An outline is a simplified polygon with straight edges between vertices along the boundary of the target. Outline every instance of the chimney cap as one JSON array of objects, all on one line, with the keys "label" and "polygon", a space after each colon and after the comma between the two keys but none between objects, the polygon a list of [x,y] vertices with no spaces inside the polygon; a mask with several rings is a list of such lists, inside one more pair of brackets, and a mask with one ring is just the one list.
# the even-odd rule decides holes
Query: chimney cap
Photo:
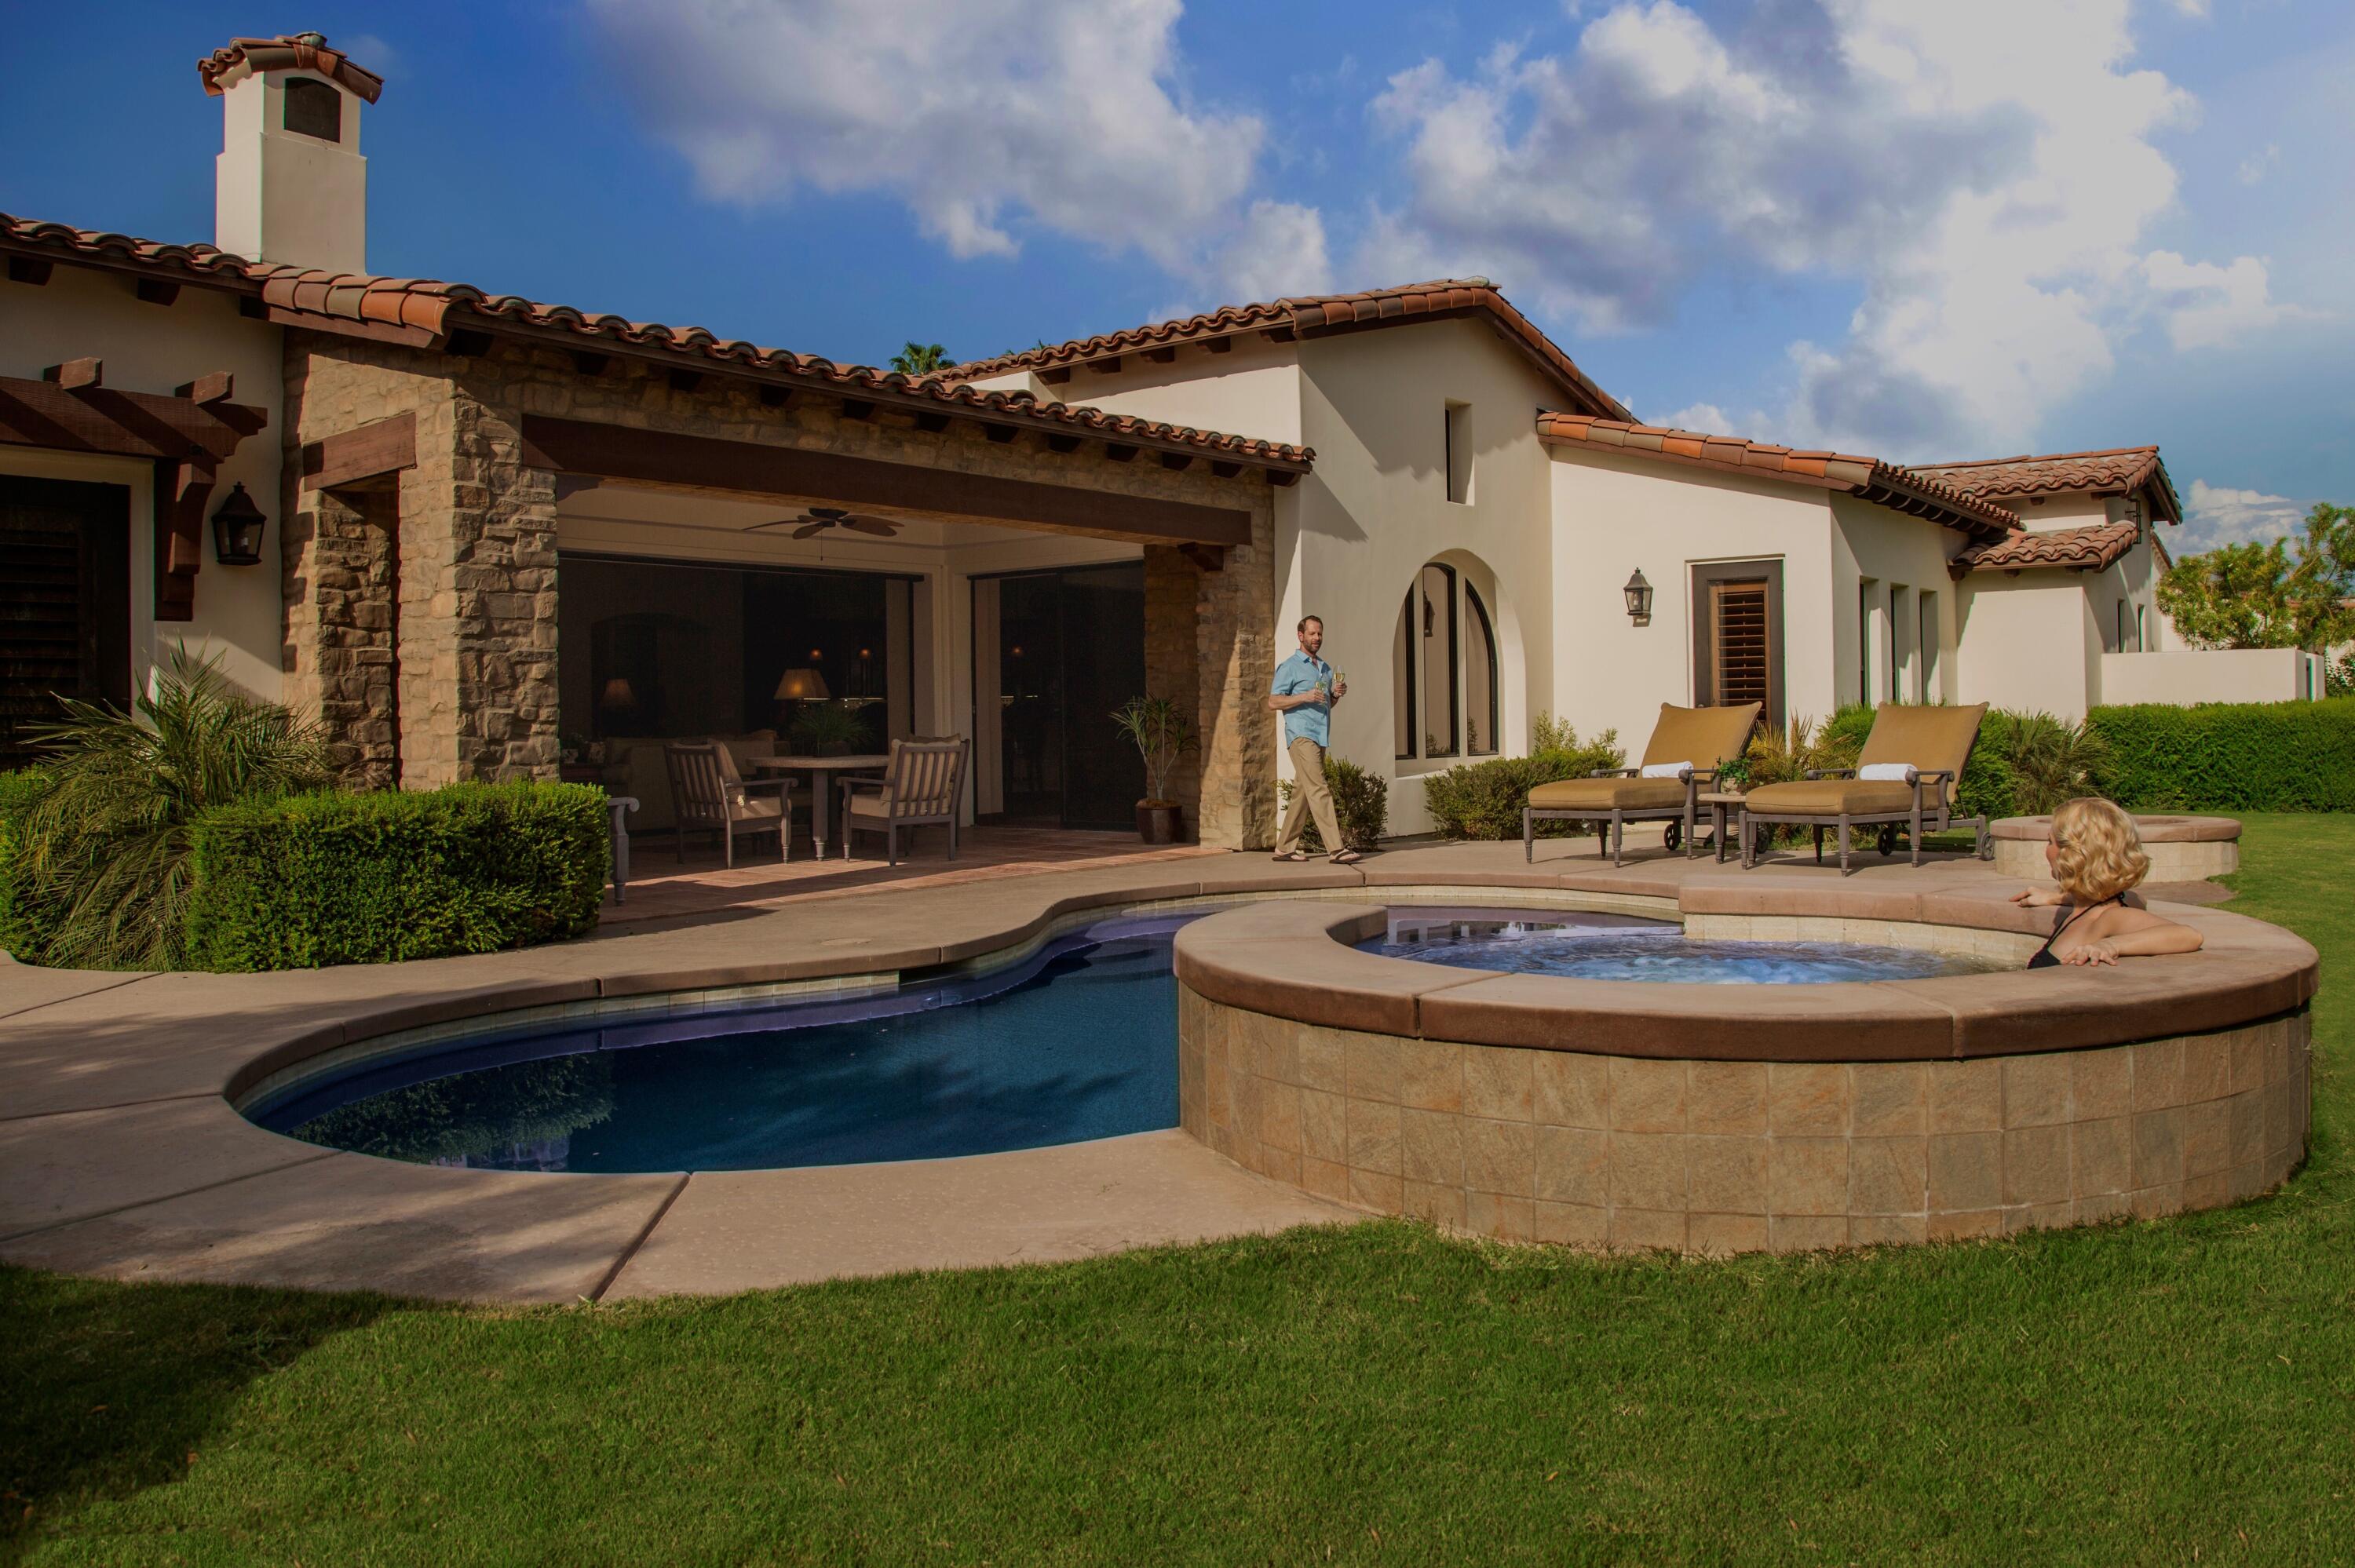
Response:
[{"label": "chimney cap", "polygon": [[315,31],[268,38],[240,37],[198,61],[200,78],[208,95],[219,96],[250,73],[296,69],[310,70],[325,76],[369,104],[377,102],[384,79],[362,68],[326,44],[325,36]]}]

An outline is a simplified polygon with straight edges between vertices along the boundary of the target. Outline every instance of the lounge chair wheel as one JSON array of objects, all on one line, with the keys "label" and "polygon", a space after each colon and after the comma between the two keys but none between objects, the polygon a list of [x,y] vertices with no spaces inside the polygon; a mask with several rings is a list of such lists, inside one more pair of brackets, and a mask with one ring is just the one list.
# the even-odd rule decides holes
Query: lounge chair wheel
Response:
[{"label": "lounge chair wheel", "polygon": [[1880,829],[1877,843],[1879,853],[1884,857],[1891,856],[1895,853],[1898,840],[1898,830],[1894,824],[1887,824]]},{"label": "lounge chair wheel", "polygon": [[1680,847],[1682,842],[1682,830],[1680,822],[1670,821],[1664,830],[1664,848],[1668,851],[1673,853]]}]

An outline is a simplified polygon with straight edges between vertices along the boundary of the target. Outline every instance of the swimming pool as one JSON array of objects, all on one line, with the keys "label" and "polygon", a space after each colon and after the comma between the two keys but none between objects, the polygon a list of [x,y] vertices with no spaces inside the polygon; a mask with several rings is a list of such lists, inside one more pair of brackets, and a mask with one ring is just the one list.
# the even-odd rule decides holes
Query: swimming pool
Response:
[{"label": "swimming pool", "polygon": [[1106,921],[1055,939],[1022,963],[988,973],[911,985],[877,996],[508,1034],[315,1077],[243,1108],[258,1125],[315,1144],[414,1162],[496,1170],[610,1172],[744,1170],[925,1159],[1034,1148],[1178,1126],[1176,997],[1170,942],[1191,915]]},{"label": "swimming pool", "polygon": [[1476,969],[1597,980],[1735,985],[1784,985],[1914,979],[1993,971],[2007,966],[1974,956],[1859,942],[1689,939],[1681,923],[1608,913],[1436,907],[1391,909],[1386,931],[1357,944],[1360,950],[1382,956]]}]

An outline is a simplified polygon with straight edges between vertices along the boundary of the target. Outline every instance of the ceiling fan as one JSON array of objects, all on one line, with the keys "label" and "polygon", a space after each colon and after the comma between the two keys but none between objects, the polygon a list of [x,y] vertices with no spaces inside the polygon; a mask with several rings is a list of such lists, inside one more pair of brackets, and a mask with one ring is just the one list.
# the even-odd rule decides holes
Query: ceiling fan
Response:
[{"label": "ceiling fan", "polygon": [[801,516],[783,519],[754,525],[751,531],[786,526],[794,526],[793,539],[806,539],[828,529],[839,527],[876,536],[888,538],[896,536],[900,524],[881,518],[852,514],[845,508],[812,506]]}]

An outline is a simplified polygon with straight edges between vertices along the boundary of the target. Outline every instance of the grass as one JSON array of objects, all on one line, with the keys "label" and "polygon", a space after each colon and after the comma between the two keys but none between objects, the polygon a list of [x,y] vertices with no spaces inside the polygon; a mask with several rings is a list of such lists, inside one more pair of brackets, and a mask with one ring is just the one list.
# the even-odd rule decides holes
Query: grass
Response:
[{"label": "grass", "polygon": [[1033,1268],[849,1282],[712,1301],[506,1312],[211,1287],[120,1287],[0,1270],[0,1559],[31,1563],[1248,1562],[2116,1561],[2298,1562],[2342,1559],[2355,1537],[2355,1236],[2347,1144],[2355,928],[2344,910],[2355,818],[2250,818],[2239,909],[2296,927],[2323,952],[2314,1157],[2285,1192],[2227,1213],[1991,1243],[1787,1259],[1614,1260],[1459,1241],[1395,1222]]}]

